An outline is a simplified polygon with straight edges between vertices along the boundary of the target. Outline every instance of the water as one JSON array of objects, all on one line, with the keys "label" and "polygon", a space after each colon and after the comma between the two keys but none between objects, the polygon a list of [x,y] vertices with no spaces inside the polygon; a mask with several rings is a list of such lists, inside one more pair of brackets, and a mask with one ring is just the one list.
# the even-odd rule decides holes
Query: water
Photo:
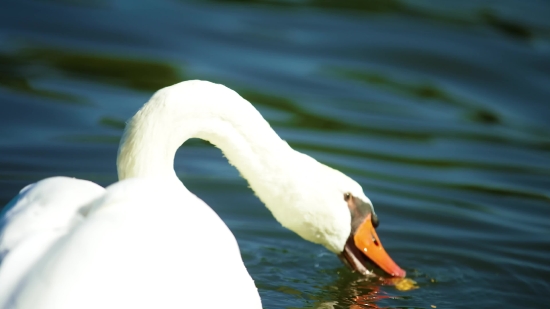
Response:
[{"label": "water", "polygon": [[[442,308],[546,308],[550,299],[550,219],[550,3],[543,1],[357,1],[161,1],[61,0],[56,1],[2,0],[0,11],[0,205],[5,205],[24,185],[55,174],[80,177],[106,185],[116,181],[115,156],[124,123],[157,89],[183,80],[199,78],[224,83],[251,101],[289,145],[347,173],[362,184],[382,220],[378,232],[391,257],[418,283],[419,289],[400,291],[387,278],[365,279],[348,271],[334,255],[282,228],[249,190],[246,183],[214,147],[200,141],[189,142],[178,153],[174,167],[187,186],[216,210],[236,235],[247,267],[258,285],[265,308]],[[212,294],[215,299],[217,287],[213,279]]]}]

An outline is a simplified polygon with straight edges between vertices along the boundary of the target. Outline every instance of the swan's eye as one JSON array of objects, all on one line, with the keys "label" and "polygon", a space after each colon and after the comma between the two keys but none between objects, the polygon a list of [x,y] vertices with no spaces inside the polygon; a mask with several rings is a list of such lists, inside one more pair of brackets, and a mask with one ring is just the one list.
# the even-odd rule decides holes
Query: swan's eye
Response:
[{"label": "swan's eye", "polygon": [[351,198],[351,194],[349,193],[345,193],[344,196],[344,200],[347,201]]}]

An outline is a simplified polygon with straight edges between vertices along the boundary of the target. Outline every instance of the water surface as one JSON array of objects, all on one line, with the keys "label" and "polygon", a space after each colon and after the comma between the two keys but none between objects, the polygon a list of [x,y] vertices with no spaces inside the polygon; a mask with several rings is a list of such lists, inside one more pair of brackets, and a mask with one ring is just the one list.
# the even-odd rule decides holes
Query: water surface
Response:
[{"label": "water surface", "polygon": [[[347,270],[334,255],[318,245],[310,244],[279,225],[216,148],[204,142],[190,141],[178,153],[174,167],[187,186],[212,207],[236,234],[246,264],[259,289],[265,308],[433,308],[546,308],[550,300],[550,217],[550,3],[543,1],[344,1],[218,1],[4,0],[0,5],[0,205],[5,205],[24,185],[49,176],[62,175],[86,178],[105,186],[116,181],[115,152],[125,122],[157,89],[187,79],[205,79],[227,84],[253,103],[274,128],[293,147],[353,177],[362,185],[382,220],[378,232],[388,252],[418,285],[417,290],[399,291],[387,277],[366,279]],[[213,277],[212,296],[220,288]]]}]

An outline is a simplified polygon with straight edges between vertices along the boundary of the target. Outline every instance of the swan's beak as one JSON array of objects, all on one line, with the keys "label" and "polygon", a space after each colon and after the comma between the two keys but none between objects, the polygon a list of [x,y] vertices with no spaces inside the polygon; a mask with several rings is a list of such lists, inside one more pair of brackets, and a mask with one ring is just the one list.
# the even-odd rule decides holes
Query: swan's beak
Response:
[{"label": "swan's beak", "polygon": [[363,223],[358,228],[353,237],[354,243],[357,249],[358,249],[373,262],[390,275],[398,277],[405,277],[406,272],[395,263],[386,252],[379,239],[371,220],[371,214],[368,214]]},{"label": "swan's beak", "polygon": [[372,262],[389,274],[396,277],[405,277],[406,272],[395,263],[386,252],[380,241],[372,223],[371,214],[368,214],[362,223],[360,223],[355,232],[351,234],[347,241],[343,251],[339,256],[342,261],[353,270],[361,273],[367,275],[371,273],[368,269],[369,262]]}]

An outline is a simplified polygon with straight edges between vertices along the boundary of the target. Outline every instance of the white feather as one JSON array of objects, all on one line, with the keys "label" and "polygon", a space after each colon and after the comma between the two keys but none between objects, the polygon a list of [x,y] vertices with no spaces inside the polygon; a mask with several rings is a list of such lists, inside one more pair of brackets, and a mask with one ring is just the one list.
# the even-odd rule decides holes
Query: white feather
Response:
[{"label": "white feather", "polygon": [[258,292],[242,261],[236,240],[225,224],[204,202],[188,191],[176,176],[172,165],[176,151],[189,138],[198,137],[209,141],[221,149],[231,164],[236,167],[279,222],[309,241],[321,244],[336,253],[341,252],[350,233],[350,214],[342,195],[348,191],[370,203],[357,183],[338,171],[321,164],[310,157],[295,151],[276,134],[253,106],[233,91],[221,85],[200,81],[188,81],[161,90],[129,121],[120,146],[117,164],[120,181],[105,189],[86,181],[59,177],[46,179],[26,188],[8,205],[10,209],[4,215],[0,232],[0,308],[64,309],[75,308],[193,308],[201,307],[262,308]]}]

